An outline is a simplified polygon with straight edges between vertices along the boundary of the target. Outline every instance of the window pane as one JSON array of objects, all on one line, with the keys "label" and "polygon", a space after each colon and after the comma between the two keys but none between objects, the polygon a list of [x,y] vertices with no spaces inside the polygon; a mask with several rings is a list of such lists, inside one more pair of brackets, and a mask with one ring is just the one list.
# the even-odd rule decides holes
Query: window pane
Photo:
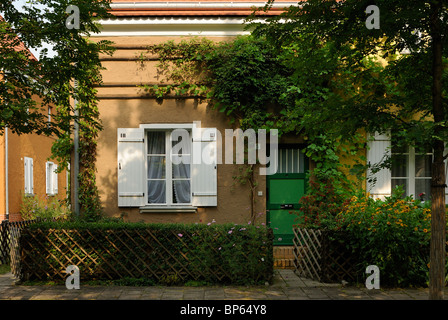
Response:
[{"label": "window pane", "polygon": [[[431,190],[431,179],[416,179],[415,182],[415,190],[414,197],[415,199],[419,199],[423,197],[423,200],[430,200]],[[420,196],[423,192],[425,195]]]},{"label": "window pane", "polygon": [[189,203],[191,202],[190,197],[191,193],[190,188],[190,181],[188,180],[174,180],[173,183],[173,202],[176,203]]},{"label": "window pane", "polygon": [[148,133],[148,154],[165,154],[165,132],[151,131],[149,132]]},{"label": "window pane", "polygon": [[391,153],[394,154],[400,154],[407,153],[409,152],[408,148],[409,150],[408,146],[404,145],[405,146],[398,146],[397,144],[393,143],[392,142],[392,146]]},{"label": "window pane", "polygon": [[280,149],[279,152],[279,173],[287,173],[286,166],[287,166],[286,151],[285,149]]},{"label": "window pane", "polygon": [[432,156],[430,155],[416,155],[415,158],[415,176],[418,177],[431,177],[431,172]]},{"label": "window pane", "polygon": [[180,163],[182,164],[174,164],[172,165],[173,177],[175,179],[180,178],[184,178],[189,179],[190,177],[190,165],[188,164],[184,164]]},{"label": "window pane", "polygon": [[408,175],[408,155],[393,155],[392,158],[392,162],[391,171],[392,177],[407,177]]},{"label": "window pane", "polygon": [[191,154],[191,143],[190,139],[181,137],[178,137],[180,138],[176,141],[171,141],[172,147],[172,154],[185,155]]},{"label": "window pane", "polygon": [[148,180],[148,203],[156,204],[157,203],[159,204],[166,203],[166,186],[165,181],[161,180]]},{"label": "window pane", "polygon": [[391,179],[391,184],[392,190],[395,189],[396,186],[402,186],[403,191],[404,191],[403,195],[409,195],[407,194],[408,186],[408,179]]},{"label": "window pane", "polygon": [[166,178],[165,165],[165,157],[163,156],[149,156],[148,159],[148,170],[147,175],[148,173],[148,179],[164,179]]},{"label": "window pane", "polygon": [[299,150],[299,173],[304,173],[305,171],[305,155],[303,151],[301,150]]},{"label": "window pane", "polygon": [[304,156],[303,152],[298,149],[278,149],[278,173],[304,173]]},{"label": "window pane", "polygon": [[433,151],[431,146],[424,146],[422,147],[415,147],[415,153],[421,153],[419,154],[428,153],[432,153]]}]

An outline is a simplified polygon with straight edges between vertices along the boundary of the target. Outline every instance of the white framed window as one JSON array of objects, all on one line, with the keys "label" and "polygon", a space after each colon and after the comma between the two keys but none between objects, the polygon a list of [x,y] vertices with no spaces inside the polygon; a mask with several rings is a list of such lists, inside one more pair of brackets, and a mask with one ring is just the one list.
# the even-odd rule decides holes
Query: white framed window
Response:
[{"label": "white framed window", "polygon": [[58,175],[57,170],[58,166],[52,162],[46,162],[46,194],[52,196],[58,194]]},{"label": "white framed window", "polygon": [[34,193],[33,169],[33,158],[28,157],[24,157],[24,185],[25,195],[33,195]]},{"label": "white framed window", "polygon": [[148,130],[146,133],[146,151],[147,193],[147,204],[152,205],[180,205],[191,204],[192,191],[191,190],[191,133],[186,137],[173,138],[173,130],[166,130],[162,131],[156,130]]},{"label": "white framed window", "polygon": [[431,167],[433,154],[430,149],[418,151],[413,147],[408,146],[398,147],[392,144],[391,155],[391,187],[392,189],[399,185],[401,185],[407,196],[411,195],[416,199],[420,199],[429,200],[431,193]]}]

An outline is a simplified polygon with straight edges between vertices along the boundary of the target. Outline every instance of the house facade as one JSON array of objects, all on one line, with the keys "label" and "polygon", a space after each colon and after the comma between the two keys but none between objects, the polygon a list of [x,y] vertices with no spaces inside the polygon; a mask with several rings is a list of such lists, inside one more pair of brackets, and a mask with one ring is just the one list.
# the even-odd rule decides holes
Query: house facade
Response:
[{"label": "house facade", "polygon": [[[308,166],[302,150],[302,140],[298,137],[284,137],[279,142],[279,175],[262,175],[257,167],[253,178],[258,182],[255,190],[235,179],[241,165],[225,162],[222,150],[226,150],[225,131],[237,129],[224,114],[193,97],[169,97],[160,101],[143,91],[139,86],[161,83],[156,70],[157,57],[147,59],[142,67],[138,57],[146,51],[147,46],[172,40],[178,41],[191,37],[206,37],[215,41],[225,41],[249,32],[244,29],[244,20],[252,11],[253,6],[261,7],[265,2],[253,1],[236,2],[222,1],[183,2],[179,1],[158,2],[152,1],[114,1],[111,5],[115,19],[102,21],[102,32],[94,36],[93,40],[112,40],[115,44],[116,50],[113,56],[102,56],[103,82],[98,91],[100,117],[104,126],[98,140],[98,186],[103,206],[107,215],[124,217],[127,221],[200,223],[232,223],[247,224],[254,215],[257,223],[271,223],[280,241],[288,242],[286,238],[291,236],[284,226],[291,225],[294,218],[289,212],[306,190],[305,171]],[[182,152],[183,157],[190,157],[192,164],[178,165],[172,161],[173,148],[172,133],[182,129],[187,135],[185,148]],[[293,2],[277,2],[271,14],[276,14]],[[194,159],[203,154],[212,155],[212,160],[195,163]]]},{"label": "house facade", "polygon": [[[103,74],[103,83],[98,87],[99,109],[104,128],[98,138],[98,186],[105,213],[109,216],[122,217],[127,221],[199,223],[248,223],[254,215],[258,222],[270,225],[274,232],[276,245],[291,245],[293,236],[292,228],[295,218],[290,212],[298,209],[298,202],[307,190],[306,172],[313,166],[303,152],[305,142],[301,136],[284,136],[278,141],[277,172],[272,175],[255,174],[256,188],[252,191],[247,184],[236,183],[234,177],[238,175],[239,165],[222,163],[218,154],[212,152],[215,162],[208,163],[180,165],[173,162],[172,158],[174,146],[173,133],[179,130],[186,132],[186,145],[181,154],[174,152],[178,156],[194,158],[200,154],[226,149],[224,134],[227,129],[237,129],[225,115],[193,97],[168,97],[160,101],[140,88],[141,85],[161,84],[157,71],[157,57],[151,57],[142,63],[139,58],[148,46],[172,40],[178,41],[191,37],[206,37],[215,41],[225,41],[250,32],[244,29],[244,20],[252,11],[251,7],[262,7],[265,3],[256,0],[236,2],[224,1],[173,1],[161,2],[145,0],[134,1],[116,0],[111,5],[114,18],[101,21],[102,33],[91,36],[93,40],[110,40],[115,43],[116,51],[112,56],[102,56]],[[391,170],[383,169],[373,175],[376,183],[367,183],[366,187],[373,197],[383,197],[391,194],[392,188],[397,185],[403,185],[407,194],[416,196],[425,193],[427,200],[430,193],[430,169],[431,153],[417,154],[414,149],[398,150],[391,148],[391,136],[377,134],[365,152],[366,160],[373,164],[381,160],[384,155],[391,152],[397,163]],[[297,3],[285,1],[275,1],[273,9],[267,14],[278,14],[284,8]]]}]

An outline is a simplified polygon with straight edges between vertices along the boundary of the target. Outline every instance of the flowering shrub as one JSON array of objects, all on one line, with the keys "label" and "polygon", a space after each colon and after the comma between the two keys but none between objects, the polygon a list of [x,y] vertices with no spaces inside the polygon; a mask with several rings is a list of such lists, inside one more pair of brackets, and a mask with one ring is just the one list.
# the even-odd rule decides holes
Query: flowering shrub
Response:
[{"label": "flowering shrub", "polygon": [[344,231],[347,248],[358,255],[361,265],[359,269],[362,273],[368,265],[377,265],[381,271],[381,284],[397,286],[420,285],[426,284],[429,265],[430,224],[431,216],[430,203],[417,200],[407,197],[403,198],[401,189],[397,188],[390,197],[387,197],[383,200],[371,198],[368,194],[359,194],[346,201],[341,211],[335,217],[335,230]]},{"label": "flowering shrub", "polygon": [[299,211],[294,213],[298,215],[296,227],[307,228],[332,229],[335,227],[335,217],[340,211],[346,200],[350,198],[349,193],[345,187],[339,183],[336,183],[336,180],[328,177],[326,178],[319,178],[315,177],[315,179],[310,179],[309,184],[310,189],[307,194],[300,199],[299,203],[301,206]]},{"label": "flowering shrub", "polygon": [[43,200],[39,199],[36,195],[28,196],[22,195],[22,201],[20,211],[21,216],[23,220],[32,220],[38,218],[55,218],[70,214],[70,211],[65,202],[60,200],[56,197],[47,197]]}]

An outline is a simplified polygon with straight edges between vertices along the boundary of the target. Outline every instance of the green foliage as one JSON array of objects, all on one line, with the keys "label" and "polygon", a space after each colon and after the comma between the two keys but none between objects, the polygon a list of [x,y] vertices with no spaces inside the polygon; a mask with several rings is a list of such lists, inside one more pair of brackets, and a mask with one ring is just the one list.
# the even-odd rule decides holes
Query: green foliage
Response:
[{"label": "green foliage", "polygon": [[[76,98],[81,105],[90,106],[96,99],[92,87],[101,80],[99,71],[101,67],[98,54],[111,52],[110,42],[106,41],[92,42],[87,39],[90,34],[99,32],[98,19],[108,17],[109,0],[92,1],[80,0],[74,3],[67,0],[33,0],[33,4],[44,6],[28,5],[19,11],[15,6],[17,0],[5,0],[0,3],[0,11],[5,19],[0,21],[0,67],[3,79],[0,83],[0,99],[2,106],[0,113],[0,133],[7,126],[14,133],[34,133],[59,136],[69,130],[73,119],[73,102],[71,98]],[[80,13],[80,28],[68,29],[65,24],[69,15],[65,12],[68,5],[77,5]],[[46,49],[42,50],[38,59],[34,59],[26,49],[16,50],[22,42],[26,48],[40,48],[46,43],[51,45],[56,54],[52,57]],[[47,106],[55,107],[57,112],[49,125],[47,119]],[[78,82],[78,87],[72,86],[75,78]],[[85,121],[90,120],[89,115],[84,113]]]},{"label": "green foliage", "polygon": [[346,202],[342,211],[336,216],[333,230],[343,231],[345,246],[357,257],[361,266],[360,271],[365,270],[366,265],[377,265],[381,273],[381,285],[390,286],[423,286],[428,284],[430,232],[431,207],[429,202],[424,202],[407,197],[403,198],[403,192],[401,188],[396,188],[391,196],[381,200],[376,200],[363,193],[354,196]]},{"label": "green foliage", "polygon": [[[195,38],[177,43],[172,41],[150,47],[147,52],[159,55],[158,73],[163,77],[162,85],[156,85],[151,87],[143,86],[145,90],[161,99],[169,94],[182,95],[192,95],[212,102],[213,107],[229,116],[231,122],[238,121],[242,129],[249,128],[272,128],[278,113],[279,105],[284,105],[286,101],[283,94],[290,84],[288,80],[293,71],[282,63],[282,58],[275,49],[262,39],[255,39],[250,36],[241,36],[232,41],[218,43],[202,38]],[[168,85],[163,85],[163,81],[175,83]],[[141,56],[141,61],[145,61],[145,56]]]},{"label": "green foliage", "polygon": [[54,196],[48,196],[43,200],[39,199],[36,195],[30,196],[26,195],[22,195],[21,207],[19,212],[24,220],[33,220],[37,218],[55,218],[66,217],[70,215],[70,211],[65,201],[61,200]]},{"label": "green foliage", "polygon": [[11,270],[10,266],[6,264],[0,264],[0,275],[3,274],[9,273]]},{"label": "green foliage", "polygon": [[346,185],[341,183],[333,178],[324,178],[312,177],[309,182],[309,190],[306,195],[301,198],[299,202],[301,210],[293,213],[298,214],[296,226],[300,228],[318,229],[325,230],[332,230],[335,226],[335,218],[341,211],[346,200],[350,198],[350,193]]},{"label": "green foliage", "polygon": [[[269,282],[273,274],[272,231],[262,226],[226,224],[222,225],[212,224],[159,224],[129,223],[113,221],[99,222],[87,222],[83,220],[56,222],[44,222],[31,225],[28,230],[34,233],[32,237],[23,234],[22,245],[26,248],[32,248],[33,259],[29,263],[48,275],[50,280],[60,277],[58,273],[53,274],[51,270],[59,270],[64,263],[79,265],[82,281],[97,280],[120,280],[121,282],[172,285],[202,283],[215,284],[219,283],[223,284],[227,283],[245,285]],[[115,270],[127,275],[129,279],[117,279]],[[51,258],[45,258],[40,252],[52,252]],[[155,277],[154,272],[158,273],[161,277]],[[135,270],[130,275],[128,270]],[[47,238],[50,242],[43,240]]]},{"label": "green foliage", "polygon": [[[29,5],[19,11],[14,5],[15,0],[7,0],[0,3],[0,9],[5,19],[0,21],[0,67],[3,77],[0,83],[0,133],[7,126],[14,133],[33,133],[49,135],[55,135],[57,139],[52,147],[52,158],[59,162],[58,170],[63,170],[67,168],[73,148],[72,133],[74,121],[78,121],[80,129],[80,196],[81,210],[86,219],[97,219],[101,212],[95,176],[96,144],[98,133],[102,128],[97,107],[96,86],[102,82],[99,53],[109,54],[113,52],[110,41],[102,41],[94,42],[89,40],[90,34],[100,32],[98,20],[110,16],[108,12],[110,8],[108,0],[91,1],[79,0],[74,2],[66,0],[33,0],[33,4],[38,4],[44,7]],[[79,8],[80,24],[79,28],[68,29],[65,24],[69,15],[65,11],[69,5],[75,5]],[[50,55],[47,49],[42,50],[38,59],[34,59],[26,50],[16,51],[20,41],[28,48],[39,48],[46,42],[54,48],[55,56]],[[55,111],[50,124],[47,119],[47,107],[52,107]],[[74,111],[75,107],[80,111],[76,117]],[[77,101],[76,107],[73,100]]]}]

